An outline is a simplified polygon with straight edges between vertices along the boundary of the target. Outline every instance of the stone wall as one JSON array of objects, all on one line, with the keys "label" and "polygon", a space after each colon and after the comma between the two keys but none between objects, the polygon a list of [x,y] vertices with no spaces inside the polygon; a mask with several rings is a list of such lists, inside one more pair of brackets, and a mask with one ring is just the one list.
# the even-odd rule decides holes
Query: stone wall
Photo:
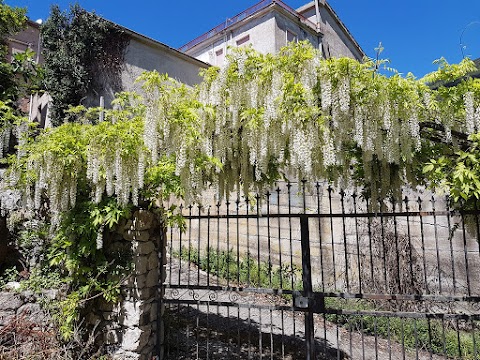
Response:
[{"label": "stone wall", "polygon": [[[13,289],[9,291],[4,291],[0,292],[0,359],[32,358],[38,354],[47,352],[52,355],[57,353],[62,349],[58,344],[58,339],[48,312],[44,310],[42,303],[47,299],[54,299],[57,295],[57,291],[51,290],[42,292],[44,294],[37,295],[30,291],[19,292]],[[16,287],[19,283],[11,283]]]},{"label": "stone wall", "polygon": [[88,324],[96,326],[103,331],[96,341],[106,347],[106,351],[115,359],[130,360],[151,360],[157,353],[158,334],[159,294],[159,254],[164,237],[162,227],[157,216],[147,210],[138,210],[133,215],[132,219],[121,223],[113,234],[106,239],[104,244],[106,251],[119,251],[126,253],[130,248],[133,262],[133,271],[127,279],[121,289],[121,301],[117,304],[113,305],[100,300],[94,304],[86,318]]},{"label": "stone wall", "polygon": [[[100,353],[106,353],[114,359],[131,360],[150,360],[156,358],[159,352],[158,347],[160,336],[158,321],[160,310],[160,272],[159,259],[165,256],[162,251],[165,237],[165,232],[157,214],[144,210],[136,210],[130,220],[124,221],[112,232],[105,235],[103,244],[106,254],[121,254],[125,259],[126,263],[132,262],[132,271],[126,278],[121,288],[120,301],[116,304],[108,303],[100,297],[92,301],[88,307],[82,310],[82,323],[95,334],[96,346]],[[36,328],[41,329],[52,329],[51,320],[41,308],[41,296],[37,296],[30,292],[21,292],[13,289],[9,292],[0,292],[0,346],[2,342],[2,336],[10,332],[7,327],[18,318]],[[46,291],[45,295],[51,299],[56,299],[57,291]]]}]

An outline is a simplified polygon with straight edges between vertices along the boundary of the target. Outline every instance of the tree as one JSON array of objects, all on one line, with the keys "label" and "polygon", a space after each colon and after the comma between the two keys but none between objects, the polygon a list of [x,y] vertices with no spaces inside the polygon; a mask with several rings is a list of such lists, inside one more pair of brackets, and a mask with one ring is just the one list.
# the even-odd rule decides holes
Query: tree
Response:
[{"label": "tree", "polygon": [[120,72],[123,64],[124,52],[129,41],[128,36],[116,25],[105,20],[75,4],[71,7],[69,12],[62,12],[58,6],[53,6],[49,18],[42,27],[42,32],[45,66],[45,79],[46,87],[53,100],[51,116],[54,123],[58,125],[64,121],[68,121],[68,107],[80,105],[87,97],[104,92],[109,87],[114,93],[121,90]]}]

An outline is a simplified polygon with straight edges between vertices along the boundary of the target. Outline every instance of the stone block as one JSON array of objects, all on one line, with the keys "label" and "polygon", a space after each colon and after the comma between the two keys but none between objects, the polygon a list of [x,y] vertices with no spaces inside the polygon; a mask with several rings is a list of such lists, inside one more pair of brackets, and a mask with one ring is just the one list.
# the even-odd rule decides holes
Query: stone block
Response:
[{"label": "stone block", "polygon": [[54,300],[58,298],[59,294],[59,290],[54,289],[50,289],[48,290],[43,290],[42,293],[48,300]]},{"label": "stone block", "polygon": [[128,241],[132,241],[134,240],[138,241],[143,242],[149,241],[150,237],[150,235],[148,231],[130,230],[126,230],[124,234],[124,239]]},{"label": "stone block", "polygon": [[17,316],[22,317],[26,320],[39,325],[44,325],[48,323],[48,318],[44,311],[42,310],[40,305],[36,303],[27,303],[19,308],[17,311]]},{"label": "stone block", "polygon": [[158,307],[159,307],[156,303],[154,306],[153,304],[150,313],[150,322],[153,322],[157,320],[158,316]]},{"label": "stone block", "polygon": [[155,349],[154,346],[147,346],[143,348],[141,352],[142,356],[145,356],[145,359],[149,359],[148,360],[152,359],[153,354]]},{"label": "stone block", "polygon": [[110,330],[105,334],[104,339],[106,345],[110,345],[119,343],[119,336],[118,331],[114,330]]},{"label": "stone block", "polygon": [[158,285],[159,281],[159,276],[158,271],[157,269],[153,269],[149,271],[146,277],[146,287],[153,287]]},{"label": "stone block", "polygon": [[155,297],[155,288],[153,288],[143,287],[139,292],[138,298],[145,301],[148,300],[149,300]]},{"label": "stone block", "polygon": [[141,354],[139,354],[129,351],[120,350],[112,354],[112,359],[115,360],[141,360]]},{"label": "stone block", "polygon": [[135,259],[135,272],[138,274],[143,274],[147,273],[148,269],[148,263],[149,257],[145,256],[136,256]]},{"label": "stone block", "polygon": [[15,318],[15,311],[13,310],[0,310],[0,326],[4,326],[10,322]]},{"label": "stone block", "polygon": [[135,248],[134,246],[134,251],[136,254],[143,255],[148,255],[155,251],[155,246],[153,242],[139,242]]},{"label": "stone block", "polygon": [[133,229],[133,222],[131,219],[127,221],[126,222],[123,228],[125,230],[129,230]]},{"label": "stone block", "polygon": [[158,255],[156,252],[152,252],[148,257],[147,265],[147,269],[150,270],[155,269],[159,267],[159,262]]},{"label": "stone block", "polygon": [[134,352],[140,349],[140,345],[142,336],[142,332],[143,333],[141,329],[137,327],[133,328],[127,328],[122,335],[122,340],[121,347],[124,351],[129,352]]},{"label": "stone block", "polygon": [[133,282],[134,287],[135,287],[138,289],[142,289],[146,287],[146,284],[147,274],[142,274],[144,275],[138,275],[134,277]]},{"label": "stone block", "polygon": [[17,293],[9,292],[1,292],[0,295],[0,310],[16,310],[21,307],[24,303],[24,302],[21,298]]},{"label": "stone block", "polygon": [[137,326],[140,324],[140,320],[142,313],[141,306],[141,302],[133,302],[127,301],[122,303],[122,313],[119,317],[119,322],[123,325],[128,327]]},{"label": "stone block", "polygon": [[140,327],[141,331],[141,335],[139,341],[139,349],[144,349],[142,348],[146,347],[153,334],[153,330],[151,325],[145,325],[147,326],[142,326]]},{"label": "stone block", "polygon": [[133,224],[132,229],[141,231],[145,230],[149,230],[154,224],[155,219],[155,215],[151,212],[146,210],[141,209],[136,211],[133,215]]}]

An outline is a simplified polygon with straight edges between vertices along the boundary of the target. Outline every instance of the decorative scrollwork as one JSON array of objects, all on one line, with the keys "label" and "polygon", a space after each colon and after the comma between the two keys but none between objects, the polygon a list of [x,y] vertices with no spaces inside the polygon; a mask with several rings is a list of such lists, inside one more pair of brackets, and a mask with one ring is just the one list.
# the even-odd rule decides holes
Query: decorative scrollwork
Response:
[{"label": "decorative scrollwork", "polygon": [[191,290],[188,291],[188,293],[192,298],[192,299],[196,301],[200,300],[200,294],[191,289]]},{"label": "decorative scrollwork", "polygon": [[171,288],[170,293],[171,298],[175,299],[179,299],[180,297],[180,293],[178,289],[172,289]]},{"label": "decorative scrollwork", "polygon": [[238,293],[236,292],[230,292],[229,295],[229,300],[232,302],[236,302],[238,301],[240,297]]},{"label": "decorative scrollwork", "polygon": [[210,301],[214,301],[218,300],[218,296],[217,292],[213,291],[210,291],[208,296]]}]

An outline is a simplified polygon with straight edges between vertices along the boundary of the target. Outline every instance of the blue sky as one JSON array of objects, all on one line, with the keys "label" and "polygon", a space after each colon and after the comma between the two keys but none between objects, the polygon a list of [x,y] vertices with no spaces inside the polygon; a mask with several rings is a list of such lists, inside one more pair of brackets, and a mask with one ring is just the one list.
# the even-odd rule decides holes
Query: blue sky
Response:
[{"label": "blue sky", "polygon": [[[381,41],[385,49],[381,57],[391,60],[390,66],[403,73],[412,72],[417,78],[435,69],[432,61],[442,56],[452,63],[458,62],[462,59],[461,42],[465,45],[464,53],[472,58],[480,58],[480,0],[435,1],[431,0],[376,1],[330,0],[330,4],[367,54],[373,57],[375,53],[374,49]],[[137,0],[78,0],[81,6],[119,24],[176,48],[256,3],[256,0]],[[68,9],[70,0],[5,0],[6,4],[13,6],[27,7],[29,16],[34,20],[48,17],[51,4],[57,3],[62,9]],[[309,0],[284,0],[292,8],[297,8]]]}]

